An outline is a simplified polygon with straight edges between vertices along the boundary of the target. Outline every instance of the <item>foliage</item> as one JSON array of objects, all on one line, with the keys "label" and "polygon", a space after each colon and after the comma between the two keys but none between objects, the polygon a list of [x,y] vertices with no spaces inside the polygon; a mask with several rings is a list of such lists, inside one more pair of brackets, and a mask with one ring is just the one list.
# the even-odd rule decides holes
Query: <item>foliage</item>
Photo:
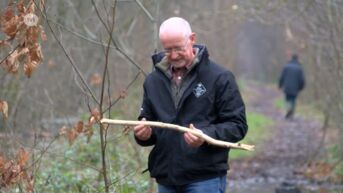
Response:
[{"label": "foliage", "polygon": [[5,101],[1,101],[0,99],[0,112],[3,116],[6,120],[8,117],[8,103]]},{"label": "foliage", "polygon": [[335,144],[328,147],[328,163],[329,163],[333,166],[333,170],[332,179],[334,181],[343,182],[343,157],[341,152],[341,149],[338,144]]},{"label": "foliage", "polygon": [[[1,30],[6,34],[6,39],[0,41],[0,47],[5,46],[10,47],[10,52],[0,64],[7,72],[12,73],[17,73],[21,64],[25,73],[27,77],[31,76],[33,72],[42,61],[43,57],[39,40],[39,34],[42,40],[46,40],[46,36],[42,26],[38,24],[38,18],[35,13],[36,6],[33,0],[30,0],[28,4],[25,6],[24,0],[20,0],[15,6],[11,1],[1,16]],[[16,44],[13,49],[11,44]],[[43,4],[43,1],[40,2]]]},{"label": "foliage", "polygon": [[[101,166],[101,150],[99,152],[100,142],[98,134],[95,134],[94,138],[87,143],[86,137],[78,137],[71,146],[68,142],[63,139],[59,140],[50,150],[51,153],[42,162],[40,167],[45,169],[39,170],[36,175],[35,191],[50,193],[63,191],[64,192],[105,192],[102,181]],[[147,174],[141,175],[138,161],[133,159],[134,153],[127,142],[131,139],[121,132],[117,133],[112,131],[119,128],[109,128],[109,142],[106,150],[108,162],[112,164],[108,167],[112,170],[109,173],[111,184],[110,191],[131,193],[136,192],[143,192],[147,190],[149,178]]]},{"label": "foliage", "polygon": [[10,160],[6,161],[4,157],[0,155],[0,191],[2,188],[6,189],[10,189],[11,186],[18,184],[22,184],[25,186],[25,190],[29,193],[33,191],[33,177],[28,173],[28,169],[29,153],[23,148],[21,148],[17,155],[15,159]]}]

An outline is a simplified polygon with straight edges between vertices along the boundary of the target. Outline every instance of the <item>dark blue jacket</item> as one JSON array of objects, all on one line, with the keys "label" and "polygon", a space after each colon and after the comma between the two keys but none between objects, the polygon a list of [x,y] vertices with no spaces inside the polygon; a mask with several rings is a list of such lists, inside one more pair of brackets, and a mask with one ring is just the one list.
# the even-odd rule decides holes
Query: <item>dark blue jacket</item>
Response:
[{"label": "dark blue jacket", "polygon": [[280,77],[279,80],[279,88],[282,88],[284,92],[288,95],[295,96],[297,96],[300,91],[305,87],[305,79],[303,71],[301,66],[298,62],[297,60],[293,59],[288,63],[284,66]]},{"label": "dark blue jacket", "polygon": [[[171,81],[162,71],[157,68],[147,76],[144,85],[144,96],[141,111],[139,118],[145,117],[148,120],[175,124],[188,127],[191,122],[196,128],[200,129],[206,134],[216,139],[232,142],[236,142],[244,138],[248,128],[246,123],[245,108],[233,74],[229,71],[209,60],[209,56],[207,50],[204,46],[196,46],[199,48],[200,62],[190,71],[191,80],[191,84],[184,93],[177,108],[175,107],[171,93]],[[182,133],[168,129],[153,128],[153,132],[152,136],[148,141],[141,141],[136,139],[139,144],[143,146],[155,145],[149,156],[148,168],[152,177],[156,178],[158,183],[166,185],[182,185],[215,177],[225,175],[228,169],[228,149],[213,146],[205,143],[198,148],[192,148],[185,141]],[[153,56],[154,65],[164,57],[162,53]]]}]

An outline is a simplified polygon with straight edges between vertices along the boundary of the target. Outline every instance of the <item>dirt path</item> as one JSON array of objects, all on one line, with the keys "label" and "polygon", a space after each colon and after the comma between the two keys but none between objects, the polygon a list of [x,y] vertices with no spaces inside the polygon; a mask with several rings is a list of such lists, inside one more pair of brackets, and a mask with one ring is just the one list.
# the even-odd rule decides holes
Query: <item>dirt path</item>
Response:
[{"label": "dirt path", "polygon": [[269,127],[272,137],[269,139],[256,146],[257,156],[252,158],[240,160],[234,160],[230,162],[231,169],[229,175],[229,180],[240,182],[246,184],[248,180],[253,183],[266,182],[271,182],[278,183],[287,180],[295,180],[299,181],[303,179],[303,176],[297,174],[299,170],[308,160],[317,149],[321,139],[320,134],[321,124],[317,121],[310,121],[303,118],[296,114],[294,120],[285,120],[283,110],[277,108],[274,104],[276,100],[283,97],[281,92],[274,87],[270,87],[258,84],[250,83],[246,89],[249,89],[249,99],[247,104],[247,111],[261,113],[275,121],[275,124]]}]

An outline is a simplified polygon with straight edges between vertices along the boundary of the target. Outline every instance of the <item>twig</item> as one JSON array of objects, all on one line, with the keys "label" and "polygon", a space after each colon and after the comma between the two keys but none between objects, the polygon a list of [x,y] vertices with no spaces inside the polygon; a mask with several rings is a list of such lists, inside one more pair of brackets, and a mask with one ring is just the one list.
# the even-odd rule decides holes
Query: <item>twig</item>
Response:
[{"label": "twig", "polygon": [[91,88],[90,88],[82,74],[76,65],[73,61],[71,57],[66,50],[60,39],[57,36],[50,23],[48,19],[47,13],[45,5],[43,6],[43,10],[40,9],[38,5],[34,2],[39,11],[44,18],[47,23],[47,25],[51,32],[54,38],[60,47],[67,58],[73,69],[76,73],[78,77],[81,81],[83,85],[88,92],[90,92],[86,94],[89,94],[97,104],[101,104],[100,103],[93,92]]},{"label": "twig", "polygon": [[153,16],[151,14],[144,6],[141,1],[137,0],[135,0],[136,2],[143,11],[148,17],[152,22],[155,22],[155,20]]},{"label": "twig", "polygon": [[[113,107],[121,98],[122,100],[122,96],[119,95],[116,100],[111,103],[103,112],[102,110],[102,114],[108,111],[110,111],[111,107]],[[142,72],[143,71],[139,71],[135,76],[133,80],[127,85],[125,90],[127,91],[138,78],[139,76]]]},{"label": "twig", "polygon": [[[132,58],[119,47],[116,41],[112,38],[112,43],[120,54],[121,54],[132,64],[137,68],[146,76],[147,76],[147,74],[140,65],[136,62],[135,62],[133,58]],[[98,18],[100,21],[104,26],[106,30],[109,34],[112,33],[104,21],[100,14],[100,12],[97,7],[94,1],[95,0],[90,1],[92,2],[93,6],[95,9],[96,15],[97,13]]]},{"label": "twig", "polygon": [[4,62],[5,62],[5,60],[17,50],[18,47],[19,49],[20,45],[18,44],[6,57],[1,60],[0,65]]},{"label": "twig", "polygon": [[113,124],[118,125],[132,125],[130,126],[136,125],[145,124],[144,125],[162,128],[164,128],[176,130],[182,132],[189,132],[196,136],[201,138],[203,139],[210,144],[217,146],[229,148],[240,149],[244,150],[253,151],[254,149],[254,145],[250,145],[238,143],[232,143],[224,141],[214,139],[203,133],[196,130],[189,129],[189,128],[176,125],[172,124],[159,122],[149,121],[137,121],[121,120],[105,119],[105,118],[101,120],[101,123]]}]

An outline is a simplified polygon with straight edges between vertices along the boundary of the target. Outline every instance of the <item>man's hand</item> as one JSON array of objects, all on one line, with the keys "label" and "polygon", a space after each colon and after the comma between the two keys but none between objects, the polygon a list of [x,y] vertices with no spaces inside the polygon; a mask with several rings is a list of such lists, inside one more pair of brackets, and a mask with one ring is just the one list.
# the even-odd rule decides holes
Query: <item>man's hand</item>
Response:
[{"label": "man's hand", "polygon": [[[149,139],[151,137],[152,131],[151,127],[143,125],[143,124],[139,125],[138,125],[134,127],[134,135],[140,140],[145,141]],[[142,121],[146,121],[146,119],[144,118],[142,119],[140,120]]]},{"label": "man's hand", "polygon": [[[204,139],[198,137],[194,135],[189,132],[185,133],[184,134],[184,138],[187,144],[188,144],[193,147],[197,147],[201,146],[204,142]],[[202,132],[202,131],[194,127],[191,123],[189,128],[194,130],[198,130],[198,131]]]}]

